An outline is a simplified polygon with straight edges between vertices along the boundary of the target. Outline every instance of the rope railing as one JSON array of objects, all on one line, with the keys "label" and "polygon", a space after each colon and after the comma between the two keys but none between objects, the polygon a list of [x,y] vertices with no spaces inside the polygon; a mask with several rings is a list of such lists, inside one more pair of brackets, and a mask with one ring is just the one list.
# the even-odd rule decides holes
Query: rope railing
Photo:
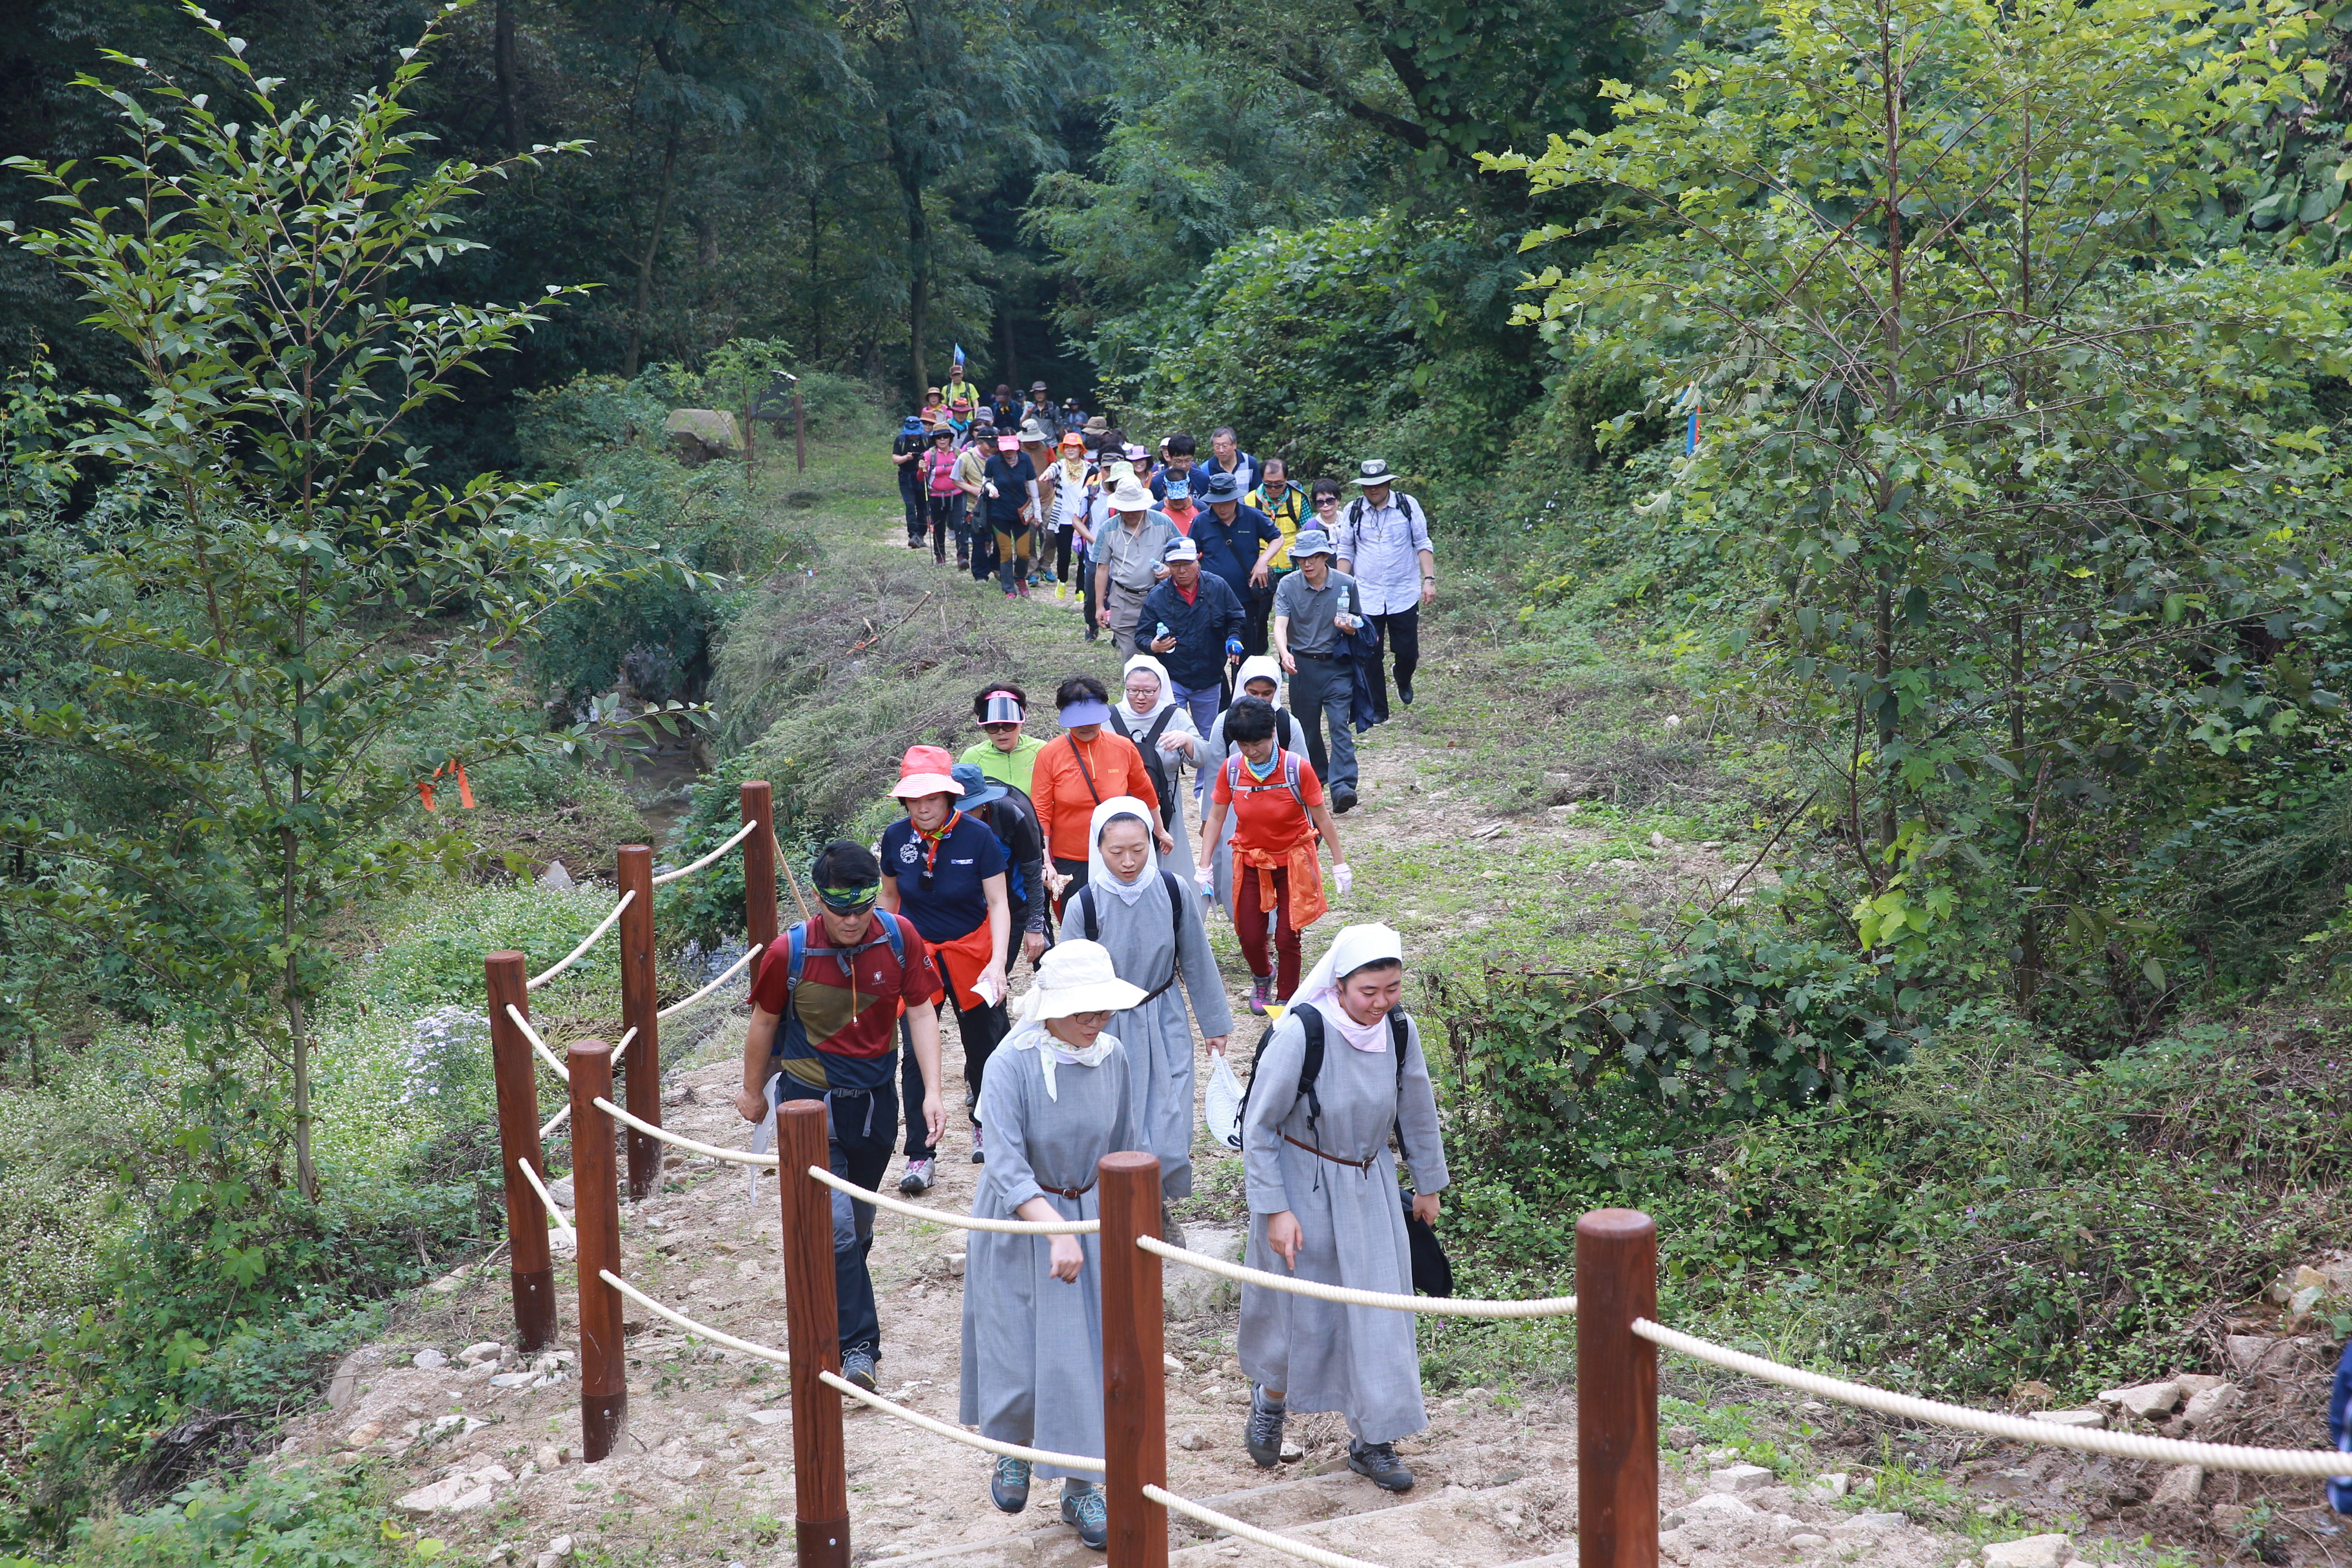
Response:
[{"label": "rope railing", "polygon": [[596,1098],[593,1103],[596,1107],[634,1129],[664,1143],[705,1156],[747,1166],[774,1167],[779,1165],[779,1156],[723,1148],[685,1137],[636,1117],[603,1098]]},{"label": "rope railing", "polygon": [[651,880],[653,885],[659,886],[692,876],[710,866],[747,839],[761,824],[756,821],[745,822],[740,830],[721,844],[700,859],[688,865],[654,875]]},{"label": "rope railing", "polygon": [[1010,1234],[1045,1235],[1074,1235],[1099,1233],[1100,1220],[1041,1222],[995,1219],[955,1214],[898,1200],[852,1184],[824,1167],[811,1166],[807,1174],[832,1188],[888,1210],[958,1228]]},{"label": "rope railing", "polygon": [[567,1218],[537,1172],[527,1159],[518,1159],[515,1163],[524,1180],[539,1197],[549,1217],[562,1231],[576,1239],[577,1231]]},{"label": "rope railing", "polygon": [[909,1409],[828,1371],[819,1371],[818,1380],[835,1390],[901,1420],[981,1450],[1036,1464],[1100,1472],[1106,1468],[1102,1459],[1034,1448],[983,1437]]},{"label": "rope railing", "polygon": [[1635,1319],[1631,1326],[1636,1335],[1698,1360],[1813,1395],[1897,1416],[2012,1440],[2163,1464],[2310,1478],[2335,1477],[2352,1469],[2352,1456],[2330,1451],[2277,1449],[2164,1438],[2132,1433],[2067,1426],[1925,1399],[1780,1364],[1667,1328],[1645,1319]]},{"label": "rope railing", "polygon": [[1140,1489],[1145,1498],[1204,1524],[1292,1557],[1320,1564],[1324,1568],[1381,1568],[1376,1564],[1278,1534],[1247,1523],[1168,1491],[1157,1485],[1146,1484]]},{"label": "rope railing", "polygon": [[650,1297],[609,1270],[598,1270],[598,1276],[634,1301],[668,1322],[699,1337],[779,1365],[788,1366],[792,1364],[786,1353],[731,1335],[687,1317]]},{"label": "rope railing", "polygon": [[570,1076],[568,1068],[536,1030],[523,1013],[509,1002],[506,1007],[507,1016],[520,1030],[525,1039],[548,1070],[562,1082],[569,1083]]},{"label": "rope railing", "polygon": [[1265,1271],[1177,1247],[1153,1237],[1139,1236],[1136,1245],[1168,1260],[1188,1264],[1238,1281],[1344,1304],[1424,1314],[1487,1319],[1520,1319],[1569,1315],[1576,1312],[1576,1296],[1512,1301],[1423,1297],[1332,1285]]},{"label": "rope railing", "polygon": [[571,953],[538,976],[525,981],[525,990],[536,990],[580,960],[595,943],[610,929],[634,900],[636,892],[633,889],[625,894],[607,915]]},{"label": "rope railing", "polygon": [[701,988],[684,998],[656,1011],[656,1019],[667,1019],[698,1004],[711,995],[739,974],[759,956],[760,949],[748,946],[743,955],[725,971]]}]

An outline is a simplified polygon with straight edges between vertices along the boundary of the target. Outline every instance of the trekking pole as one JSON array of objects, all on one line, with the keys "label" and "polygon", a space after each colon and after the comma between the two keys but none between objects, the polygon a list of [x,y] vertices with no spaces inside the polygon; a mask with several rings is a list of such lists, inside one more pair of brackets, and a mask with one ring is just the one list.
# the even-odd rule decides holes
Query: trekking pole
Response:
[{"label": "trekking pole", "polygon": [[596,1099],[612,1100],[612,1051],[603,1040],[572,1041],[567,1051],[572,1108],[571,1126],[578,1289],[583,1456],[586,1463],[598,1463],[614,1450],[625,1423],[627,1400],[622,1296],[602,1275],[622,1271],[614,1121],[593,1105]]},{"label": "trekking pole", "polygon": [[1632,1331],[1633,1320],[1656,1317],[1656,1228],[1653,1218],[1636,1210],[1612,1208],[1587,1212],[1576,1225],[1576,1255],[1578,1367],[1579,1568],[1656,1568],[1660,1555],[1655,1346]]},{"label": "trekking pole", "polygon": [[1163,1293],[1160,1259],[1135,1244],[1137,1236],[1160,1237],[1160,1162],[1150,1154],[1128,1151],[1106,1155],[1098,1164],[1102,1289],[1107,1511],[1108,1568],[1168,1568],[1167,1509],[1143,1495],[1143,1486],[1167,1486]]},{"label": "trekking pole", "polygon": [[529,1042],[506,1009],[510,1005],[527,1015],[526,955],[508,949],[488,955],[484,963],[510,1262],[510,1287],[518,1348],[526,1354],[544,1350],[556,1339],[557,1320],[546,1209],[518,1166],[526,1161],[543,1180],[545,1169],[538,1112],[537,1069]]},{"label": "trekking pole", "polygon": [[833,1249],[832,1192],[807,1174],[811,1166],[829,1168],[826,1106],[820,1101],[793,1099],[778,1106],[777,1128],[795,1487],[797,1568],[848,1568],[851,1556],[841,1396],[819,1379],[820,1372],[840,1373],[840,1356]]},{"label": "trekking pole", "polygon": [[[761,824],[742,844],[747,940],[756,951],[763,953],[778,936],[778,910],[776,890],[777,848],[773,831],[772,791],[767,780],[743,782],[740,789],[740,821]],[[753,960],[750,979],[756,988],[761,960]]]},{"label": "trekking pole", "polygon": [[[622,991],[622,1019],[625,1031],[634,1031],[624,1067],[626,1111],[654,1126],[661,1124],[660,1065],[652,852],[648,845],[625,845],[618,850],[616,881],[622,894],[635,893],[622,910],[619,925]],[[653,1136],[631,1128],[627,1139],[628,1191],[632,1202],[642,1202],[652,1194],[660,1174],[664,1148]]]}]

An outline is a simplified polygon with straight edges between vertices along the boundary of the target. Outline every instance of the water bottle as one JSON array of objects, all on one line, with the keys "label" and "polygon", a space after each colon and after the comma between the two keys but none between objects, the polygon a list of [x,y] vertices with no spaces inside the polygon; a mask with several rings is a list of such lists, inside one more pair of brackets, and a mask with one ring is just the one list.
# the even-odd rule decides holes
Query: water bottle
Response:
[{"label": "water bottle", "polygon": [[1338,591],[1336,619],[1346,619],[1349,617],[1349,590],[1342,585]]},{"label": "water bottle", "polygon": [[1164,620],[1158,622],[1154,641],[1167,640],[1171,635],[1171,629]]}]

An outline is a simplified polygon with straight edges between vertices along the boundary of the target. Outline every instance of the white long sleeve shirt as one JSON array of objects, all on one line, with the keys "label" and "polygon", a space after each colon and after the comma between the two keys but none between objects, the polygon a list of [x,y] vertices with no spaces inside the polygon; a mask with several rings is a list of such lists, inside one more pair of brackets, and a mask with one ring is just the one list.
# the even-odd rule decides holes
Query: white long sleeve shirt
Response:
[{"label": "white long sleeve shirt", "polygon": [[1433,550],[1424,509],[1412,498],[1391,489],[1387,504],[1377,508],[1361,497],[1345,507],[1335,543],[1339,558],[1349,563],[1348,572],[1357,586],[1361,612],[1368,615],[1397,614],[1420,603],[1422,587],[1419,551]]}]

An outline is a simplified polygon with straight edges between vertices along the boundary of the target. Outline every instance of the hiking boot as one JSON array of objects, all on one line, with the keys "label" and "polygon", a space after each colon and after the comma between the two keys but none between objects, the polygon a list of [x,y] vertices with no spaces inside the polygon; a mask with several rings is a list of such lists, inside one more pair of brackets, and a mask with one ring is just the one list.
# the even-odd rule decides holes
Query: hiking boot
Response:
[{"label": "hiking boot", "polygon": [[1335,784],[1330,790],[1331,809],[1335,814],[1345,814],[1358,803],[1358,794],[1353,787],[1346,784]]},{"label": "hiking boot", "polygon": [[876,1358],[870,1350],[860,1347],[845,1350],[842,1355],[842,1379],[869,1392],[877,1392]]},{"label": "hiking boot", "polygon": [[1408,1491],[1414,1486],[1414,1478],[1410,1470],[1397,1457],[1391,1443],[1364,1445],[1351,1439],[1347,1460],[1349,1469],[1373,1480],[1378,1487],[1392,1492]]},{"label": "hiking boot", "polygon": [[1414,696],[1412,685],[1408,683],[1401,681],[1397,683],[1396,692],[1399,701],[1405,706],[1412,706],[1414,700]]},{"label": "hiking boot", "polygon": [[1262,1390],[1254,1387],[1245,1427],[1244,1447],[1254,1462],[1263,1469],[1275,1469],[1279,1463],[1286,1411],[1283,1406],[1268,1405]]},{"label": "hiking boot", "polygon": [[1088,1484],[1083,1491],[1066,1490],[1061,1500],[1061,1514],[1064,1521],[1074,1526],[1082,1544],[1094,1550],[1105,1550],[1108,1537],[1107,1505],[1100,1489]]},{"label": "hiking boot", "polygon": [[970,1159],[975,1165],[985,1164],[982,1147],[982,1130],[980,1124],[975,1124],[972,1128],[972,1145]]},{"label": "hiking boot", "polygon": [[1031,1462],[1009,1457],[999,1457],[994,1462],[990,1490],[992,1501],[999,1510],[1010,1513],[1019,1513],[1027,1506],[1031,1479]]},{"label": "hiking boot", "polygon": [[1182,1225],[1176,1218],[1169,1202],[1163,1197],[1160,1207],[1160,1239],[1171,1245],[1181,1247],[1184,1246],[1184,1232]]},{"label": "hiking boot", "polygon": [[910,1158],[898,1185],[900,1192],[909,1194],[919,1194],[930,1190],[935,1184],[935,1162],[932,1157]]},{"label": "hiking boot", "polygon": [[1017,597],[1023,600],[1027,600],[1031,595],[1031,583],[1025,580],[1017,584]]},{"label": "hiking boot", "polygon": [[1254,977],[1249,1009],[1255,1015],[1263,1016],[1266,1013],[1271,996],[1272,977],[1268,976],[1257,976]]}]

